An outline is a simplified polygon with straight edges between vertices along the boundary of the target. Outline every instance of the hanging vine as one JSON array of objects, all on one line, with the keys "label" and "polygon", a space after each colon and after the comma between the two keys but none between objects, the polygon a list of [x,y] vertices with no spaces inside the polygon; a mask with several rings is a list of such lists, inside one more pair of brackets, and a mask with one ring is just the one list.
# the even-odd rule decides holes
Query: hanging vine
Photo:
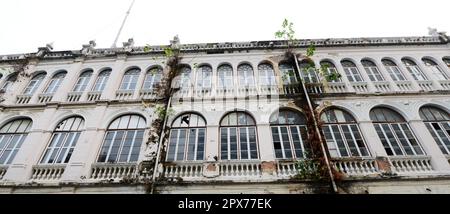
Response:
[{"label": "hanging vine", "polygon": [[[313,100],[309,103],[308,100],[312,98],[320,97],[320,94],[313,96],[303,89],[307,87],[312,83],[306,83],[300,77],[300,84],[306,86],[300,88],[301,97],[294,100],[294,104],[298,107],[304,110],[306,117],[306,122],[308,133],[308,138],[306,148],[305,158],[297,162],[296,166],[298,173],[295,177],[300,179],[319,180],[330,180],[334,187],[334,180],[338,180],[342,178],[342,175],[326,161],[330,159],[326,143],[322,140],[325,139],[321,129],[322,123],[316,110],[318,106]],[[306,50],[306,54],[296,53],[293,49],[295,39],[293,27],[293,23],[285,19],[282,24],[282,30],[277,31],[274,36],[277,38],[287,40],[287,49],[284,53],[284,61],[292,65],[298,65],[298,61],[306,62],[307,66],[300,70],[297,66],[293,66],[295,71],[299,74],[302,74],[299,72],[310,72],[312,69],[326,78],[321,83],[326,85],[328,81],[337,80],[340,76],[340,74],[336,72],[328,72],[328,68],[326,65],[316,69],[314,63],[311,58],[315,53],[316,47],[311,43]]]}]

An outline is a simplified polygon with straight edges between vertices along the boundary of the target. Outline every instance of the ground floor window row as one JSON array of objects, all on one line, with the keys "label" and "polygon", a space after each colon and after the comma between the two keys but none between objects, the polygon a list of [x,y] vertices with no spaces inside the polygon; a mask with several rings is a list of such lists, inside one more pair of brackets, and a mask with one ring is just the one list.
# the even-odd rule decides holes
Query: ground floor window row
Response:
[{"label": "ground floor window row", "polygon": [[[259,130],[254,118],[246,111],[232,111],[222,117],[217,133],[218,151],[216,159],[221,160],[255,160],[260,159]],[[103,138],[96,161],[100,163],[128,163],[138,161],[141,147],[143,143],[146,124],[145,118],[135,114],[127,114],[114,119],[109,125]],[[328,108],[320,116],[323,123],[322,129],[331,157],[357,157],[372,156],[371,152],[356,120],[349,112],[338,108]],[[389,108],[383,107],[376,107],[369,111],[373,126],[388,156],[425,155],[423,147],[417,138],[410,125],[401,114]],[[167,149],[166,161],[198,161],[207,159],[205,151],[208,134],[204,117],[196,113],[183,113],[172,122]],[[293,159],[305,157],[308,146],[308,136],[305,115],[292,109],[281,109],[270,116],[270,139],[272,143],[274,156],[278,159]],[[76,115],[63,120],[55,127],[47,145],[39,160],[39,164],[63,164],[69,162],[80,140],[84,126],[84,118]],[[25,141],[33,124],[32,120],[24,117],[10,121],[0,127],[0,165],[7,165],[11,163]],[[450,116],[445,110],[432,106],[424,106],[419,111],[426,128],[444,154],[450,155]]]},{"label": "ground floor window row", "polygon": [[[249,113],[242,111],[234,111],[225,115],[220,122],[218,133],[218,160],[246,160],[259,159],[258,128],[253,118]],[[322,131],[326,141],[331,157],[368,157],[372,155],[356,120],[349,112],[338,108],[330,108],[321,113]],[[423,148],[409,124],[401,114],[389,108],[383,107],[375,107],[369,113],[375,130],[388,156],[415,156],[426,155]],[[270,127],[271,137],[275,158],[280,159],[295,159],[305,157],[308,145],[308,137],[305,118],[303,114],[291,109],[281,109],[270,117]],[[194,113],[181,114],[174,120],[168,144],[168,154],[165,161],[192,161],[205,159],[206,131],[206,122],[202,115]],[[420,114],[426,126],[443,153],[448,155],[450,150],[450,118],[448,112],[433,106],[425,106],[420,109]]]}]

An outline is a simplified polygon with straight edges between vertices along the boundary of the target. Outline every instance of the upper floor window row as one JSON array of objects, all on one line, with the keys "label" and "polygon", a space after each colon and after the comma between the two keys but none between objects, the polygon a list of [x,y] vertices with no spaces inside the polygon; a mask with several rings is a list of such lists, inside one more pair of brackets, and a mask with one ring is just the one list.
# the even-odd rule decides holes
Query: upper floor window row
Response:
[{"label": "upper floor window row", "polygon": [[[238,65],[236,73],[237,79],[236,84],[242,87],[255,87],[256,83],[262,86],[272,86],[277,85],[278,78],[275,76],[280,75],[280,82],[285,85],[297,83],[300,78],[307,82],[320,82],[320,77],[313,63],[300,62],[300,68],[301,72],[297,73],[294,66],[285,62],[278,63],[279,73],[278,75],[271,63],[262,62],[257,67],[258,78],[256,82],[253,66],[248,63],[242,63]],[[195,69],[196,74],[192,76],[192,70],[190,66],[186,65],[180,70],[179,80],[183,88],[194,86],[198,88],[211,88],[215,81],[218,88],[233,88],[235,84],[233,67],[227,63],[217,66],[217,74],[215,74],[211,66],[206,64],[200,66]],[[401,62],[413,79],[418,81],[427,80],[431,77],[437,80],[446,80],[450,79],[450,74],[447,67],[450,67],[450,56],[442,57],[442,63],[428,57],[421,58],[422,65],[420,67],[415,60],[407,57],[402,58]],[[125,71],[119,86],[119,90],[134,90],[141,84],[143,90],[154,90],[161,82],[163,78],[163,69],[158,66],[153,66],[145,73],[144,82],[139,84],[139,77],[141,74],[141,69],[134,67]],[[84,92],[90,87],[92,92],[101,92],[105,89],[112,71],[110,68],[102,69],[96,77],[92,69],[84,70],[79,76],[72,89],[73,92]],[[361,82],[366,81],[355,63],[349,59],[345,59],[339,62],[347,79],[351,82]],[[362,66],[367,75],[368,81],[386,81],[386,78],[374,60],[364,59],[360,61]],[[383,58],[381,64],[389,77],[395,81],[405,81],[407,79],[398,64],[391,59]],[[23,95],[33,95],[42,86],[47,74],[45,71],[41,71],[32,77],[22,92]],[[48,94],[55,93],[59,88],[67,74],[67,71],[62,70],[55,73],[43,88],[43,93]],[[320,62],[325,74],[339,73],[337,67],[329,60],[325,59]],[[12,74],[6,78],[0,88],[4,90],[8,90],[17,78],[17,74]],[[330,81],[335,82],[343,81],[339,78]],[[91,81],[93,75],[96,79]]]}]

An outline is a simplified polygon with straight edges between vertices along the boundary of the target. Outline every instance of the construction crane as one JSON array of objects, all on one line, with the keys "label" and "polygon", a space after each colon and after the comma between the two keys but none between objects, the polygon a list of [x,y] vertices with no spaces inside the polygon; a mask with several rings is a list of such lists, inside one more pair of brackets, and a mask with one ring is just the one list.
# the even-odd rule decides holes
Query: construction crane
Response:
[{"label": "construction crane", "polygon": [[135,2],[135,0],[133,0],[131,3],[129,8],[125,15],[124,19],[117,34],[113,44],[112,44],[111,48],[116,48],[116,45],[122,30],[130,13],[131,10]]}]

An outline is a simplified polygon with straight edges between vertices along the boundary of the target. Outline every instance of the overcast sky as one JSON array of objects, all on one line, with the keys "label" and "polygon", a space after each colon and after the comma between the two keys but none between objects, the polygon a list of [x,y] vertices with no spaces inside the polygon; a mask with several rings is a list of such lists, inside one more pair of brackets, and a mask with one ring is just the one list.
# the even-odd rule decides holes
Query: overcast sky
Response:
[{"label": "overcast sky", "polygon": [[[182,43],[227,42],[265,40],[275,39],[274,32],[278,30],[283,19],[287,18],[295,24],[297,38],[377,37],[382,36],[428,36],[427,26],[450,33],[450,0],[444,0],[291,0],[141,0],[137,0],[119,39],[118,47],[130,37],[134,38],[136,45],[167,45],[174,35],[178,34]],[[36,52],[38,47],[45,46],[46,43],[54,42],[55,50],[78,50],[90,40],[96,40],[98,49],[111,46],[127,9],[132,0],[0,0],[0,54]]]}]

